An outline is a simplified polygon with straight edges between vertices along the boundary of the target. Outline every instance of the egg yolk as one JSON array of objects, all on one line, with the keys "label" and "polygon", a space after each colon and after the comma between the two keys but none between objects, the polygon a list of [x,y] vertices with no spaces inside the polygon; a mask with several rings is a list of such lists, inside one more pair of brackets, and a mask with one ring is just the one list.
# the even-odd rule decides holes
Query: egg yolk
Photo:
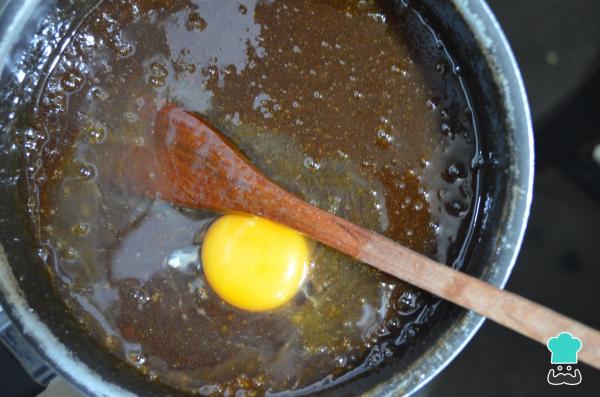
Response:
[{"label": "egg yolk", "polygon": [[211,225],[204,238],[201,255],[204,274],[211,287],[224,301],[238,308],[250,311],[265,311],[279,307],[294,297],[305,278],[309,256],[309,243],[305,237],[293,229],[260,217],[239,214],[223,215]]}]

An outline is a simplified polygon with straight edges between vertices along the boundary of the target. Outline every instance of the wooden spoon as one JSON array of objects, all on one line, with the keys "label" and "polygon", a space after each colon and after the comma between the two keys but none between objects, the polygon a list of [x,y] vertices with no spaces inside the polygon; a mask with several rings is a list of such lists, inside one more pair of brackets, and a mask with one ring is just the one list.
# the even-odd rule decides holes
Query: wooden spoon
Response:
[{"label": "wooden spoon", "polygon": [[569,332],[583,342],[578,358],[582,361],[600,370],[600,333],[594,329],[540,305],[432,260],[372,231],[367,230],[309,204],[289,193],[272,182],[245,158],[231,142],[206,121],[172,105],[166,105],[157,114],[154,127],[154,142],[132,150],[126,158],[126,162],[116,176],[122,185],[135,192],[155,196],[179,206],[224,211],[236,211],[261,216],[291,227],[313,239],[422,289],[475,312],[543,344],[561,332]]}]

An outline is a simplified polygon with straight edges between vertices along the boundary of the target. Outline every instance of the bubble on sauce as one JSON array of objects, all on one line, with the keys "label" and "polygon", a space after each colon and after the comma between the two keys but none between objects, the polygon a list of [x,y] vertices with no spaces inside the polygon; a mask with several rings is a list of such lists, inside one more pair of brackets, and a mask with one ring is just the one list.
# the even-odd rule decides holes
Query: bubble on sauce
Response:
[{"label": "bubble on sauce", "polygon": [[135,53],[135,47],[132,43],[122,42],[116,47],[116,51],[118,55],[121,59],[127,58],[131,56]]},{"label": "bubble on sauce", "polygon": [[384,356],[381,351],[379,346],[374,346],[366,360],[367,365],[374,367],[379,365],[383,362],[384,358]]},{"label": "bubble on sauce", "polygon": [[128,354],[127,352],[127,357],[131,363],[135,366],[139,368],[140,367],[146,363],[146,357],[142,354],[138,352],[129,352]]},{"label": "bubble on sauce", "polygon": [[108,91],[107,93],[102,87],[94,86],[89,89],[88,94],[90,98],[96,101],[106,101],[109,97]]},{"label": "bubble on sauce", "polygon": [[24,129],[23,136],[25,140],[25,141],[32,142],[38,141],[39,139],[44,140],[43,134],[39,133],[41,132],[36,129],[31,127]]},{"label": "bubble on sauce", "polygon": [[444,60],[443,60],[436,64],[436,71],[441,74],[445,74],[448,71],[449,67],[448,62]]},{"label": "bubble on sauce", "polygon": [[375,13],[369,13],[369,16],[374,20],[379,23],[384,24],[387,22],[386,14],[379,12]]},{"label": "bubble on sauce", "polygon": [[73,234],[74,234],[81,237],[84,236],[88,235],[90,230],[90,225],[87,223],[83,222],[79,222],[74,225],[71,230],[72,230]]},{"label": "bubble on sauce", "polygon": [[63,113],[67,111],[67,95],[62,91],[49,91],[44,93],[42,97],[41,102],[44,107],[45,111],[50,115],[57,115]]},{"label": "bubble on sauce", "polygon": [[219,76],[220,75],[218,66],[214,64],[210,64],[202,69],[202,74],[210,80],[218,80]]},{"label": "bubble on sauce", "polygon": [[42,260],[44,263],[48,264],[50,257],[51,253],[49,249],[44,246],[42,246],[37,248],[35,252],[38,258]]},{"label": "bubble on sauce", "polygon": [[131,124],[132,124],[136,123],[139,119],[138,114],[130,111],[126,111],[128,112],[123,113],[123,116],[126,121]]},{"label": "bubble on sauce", "polygon": [[157,62],[152,62],[150,65],[150,73],[151,73],[155,76],[162,79],[166,78],[169,73],[169,72],[164,64]]},{"label": "bubble on sauce", "polygon": [[429,98],[427,101],[427,107],[431,110],[435,110],[438,108],[439,104],[439,99],[437,98]]},{"label": "bubble on sauce", "polygon": [[308,169],[318,171],[321,166],[315,159],[309,156],[306,156],[304,160],[304,166]]},{"label": "bubble on sauce", "polygon": [[[127,291],[127,298],[132,300],[135,304],[140,309],[147,303],[151,301],[151,297],[145,289],[137,285],[134,285],[129,287]],[[124,280],[127,282],[123,284],[126,286],[128,280]]]},{"label": "bubble on sauce", "polygon": [[159,375],[157,371],[155,370],[149,370],[147,375],[149,380],[153,381],[157,381],[159,379]]},{"label": "bubble on sauce", "polygon": [[81,50],[85,53],[87,53],[99,47],[102,41],[97,39],[93,34],[89,33],[82,32],[77,35],[75,42]]},{"label": "bubble on sauce", "polygon": [[389,145],[393,143],[394,139],[395,138],[384,129],[382,128],[377,131],[376,137],[377,135],[377,139],[376,141],[378,146],[384,148],[388,147]]},{"label": "bubble on sauce", "polygon": [[44,131],[31,127],[29,127],[17,132],[17,136],[21,141],[26,157],[30,158],[30,163],[27,169],[31,177],[38,172],[42,165],[41,158],[40,160],[38,154],[47,142],[47,136]]},{"label": "bubble on sauce", "polygon": [[419,301],[417,293],[413,291],[404,291],[400,296],[395,303],[394,310],[399,314],[404,316],[408,316],[414,314],[421,306],[421,302]]},{"label": "bubble on sauce", "polygon": [[178,76],[182,76],[180,75],[185,72],[189,74],[193,74],[195,73],[197,68],[195,64],[182,61],[176,61],[178,62],[174,62],[174,66],[176,73],[177,71]]},{"label": "bubble on sauce", "polygon": [[191,12],[189,15],[187,20],[185,24],[186,28],[191,31],[196,30],[200,31],[204,31],[207,27],[208,25],[205,19],[197,12]]},{"label": "bubble on sauce", "polygon": [[451,133],[453,131],[448,123],[442,123],[441,125],[441,129],[442,133],[447,134],[447,135]]},{"label": "bubble on sauce", "polygon": [[101,123],[97,122],[93,122],[84,128],[82,132],[83,134],[83,139],[87,142],[91,144],[98,144],[103,143],[106,137],[106,127]]},{"label": "bubble on sauce", "polygon": [[270,104],[273,100],[269,94],[263,92],[255,96],[252,107],[255,111],[259,111],[265,119],[273,118],[273,114],[271,113]]},{"label": "bubble on sauce", "polygon": [[78,174],[82,179],[88,180],[92,180],[95,178],[96,174],[96,170],[94,166],[90,164],[84,164],[80,166],[79,165]]},{"label": "bubble on sauce", "polygon": [[395,65],[392,65],[390,69],[392,73],[398,74],[402,76],[403,77],[408,77],[408,71],[404,68],[394,64]]},{"label": "bubble on sauce", "polygon": [[148,77],[148,83],[154,87],[159,88],[164,86],[169,73],[167,68],[165,64],[158,62],[151,62],[149,65],[149,70],[150,74]]},{"label": "bubble on sauce", "polygon": [[65,260],[75,260],[80,258],[80,252],[74,247],[68,247],[63,250],[63,256]]},{"label": "bubble on sauce", "polygon": [[79,70],[73,69],[65,72],[61,80],[61,84],[64,89],[69,92],[75,92],[81,88],[84,82],[85,77]]},{"label": "bubble on sauce", "polygon": [[148,79],[148,83],[154,87],[159,88],[164,86],[165,84],[165,79],[158,77],[154,75],[150,75]]},{"label": "bubble on sauce", "polygon": [[457,180],[466,178],[468,174],[467,168],[463,163],[455,161],[448,165],[447,169],[443,171],[442,176],[447,182],[452,183],[456,182]]},{"label": "bubble on sauce", "polygon": [[445,204],[445,208],[448,214],[455,217],[462,217],[466,215],[469,209],[468,203],[461,199],[455,199],[450,201]]}]

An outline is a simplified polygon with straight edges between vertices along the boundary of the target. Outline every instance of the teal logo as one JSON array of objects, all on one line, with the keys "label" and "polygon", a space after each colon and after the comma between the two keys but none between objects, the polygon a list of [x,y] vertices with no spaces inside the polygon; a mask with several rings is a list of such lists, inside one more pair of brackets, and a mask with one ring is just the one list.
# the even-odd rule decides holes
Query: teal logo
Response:
[{"label": "teal logo", "polygon": [[568,332],[563,332],[551,338],[547,342],[547,347],[551,354],[551,364],[554,366],[548,371],[547,380],[549,384],[558,386],[561,385],[577,385],[581,383],[582,379],[581,372],[571,364],[578,364],[577,355],[582,347],[582,341]]},{"label": "teal logo", "polygon": [[562,332],[555,337],[548,339],[547,346],[551,353],[551,364],[577,364],[577,354],[581,349],[582,345],[581,340],[575,337],[568,332]]}]

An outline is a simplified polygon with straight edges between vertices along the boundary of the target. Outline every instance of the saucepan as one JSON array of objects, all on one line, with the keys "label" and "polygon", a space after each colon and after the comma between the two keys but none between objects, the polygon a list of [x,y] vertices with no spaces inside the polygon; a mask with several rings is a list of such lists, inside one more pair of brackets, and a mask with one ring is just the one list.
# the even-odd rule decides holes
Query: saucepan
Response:
[{"label": "saucepan", "polygon": [[[77,27],[98,1],[81,0],[0,0],[0,229],[0,302],[6,314],[0,330],[5,342],[22,355],[28,367],[42,383],[56,372],[88,395],[99,396],[134,395],[162,396],[182,393],[147,379],[97,346],[66,307],[51,284],[46,270],[33,252],[31,231],[28,227],[27,203],[20,173],[20,151],[14,141],[15,113],[25,111],[40,88],[56,54],[64,48]],[[468,87],[480,133],[480,193],[476,216],[477,220],[463,271],[502,288],[509,277],[522,241],[531,202],[533,173],[533,143],[529,109],[521,76],[513,55],[499,24],[483,0],[422,0],[409,2],[444,39],[448,50],[461,64],[461,74]],[[405,352],[360,376],[325,391],[329,395],[395,396],[412,393],[440,372],[467,344],[483,323],[482,317],[442,301],[435,322],[408,346]],[[26,76],[13,66],[18,63],[32,66]],[[33,362],[31,350],[49,367]]]}]

